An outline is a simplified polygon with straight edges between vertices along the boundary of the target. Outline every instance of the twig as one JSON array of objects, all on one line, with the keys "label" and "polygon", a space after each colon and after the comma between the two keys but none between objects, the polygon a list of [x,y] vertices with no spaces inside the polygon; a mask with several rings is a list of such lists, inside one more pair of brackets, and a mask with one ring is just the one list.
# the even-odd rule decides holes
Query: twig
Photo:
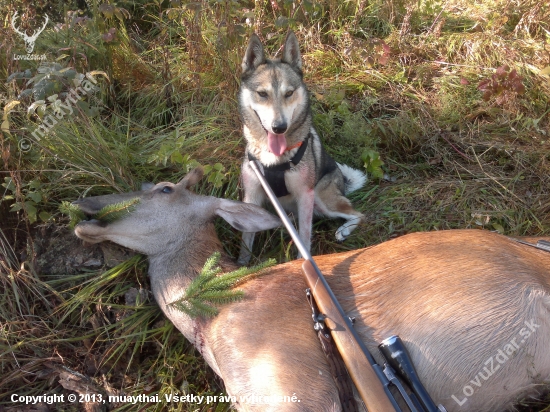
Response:
[{"label": "twig", "polygon": [[434,20],[431,26],[428,30],[427,32],[428,34],[432,32],[435,26],[438,22],[439,21],[442,14],[445,9],[445,7],[447,3],[445,3],[445,4],[440,11]]},{"label": "twig", "polygon": [[470,161],[472,160],[472,159],[462,152],[451,142],[444,136],[443,135],[439,135],[457,152],[457,153],[466,159]]},{"label": "twig", "polygon": [[496,70],[494,68],[477,66],[461,64],[449,63],[448,62],[433,60],[435,61],[427,61],[429,62],[443,65],[459,67],[464,67],[476,69],[488,70],[492,71]]}]

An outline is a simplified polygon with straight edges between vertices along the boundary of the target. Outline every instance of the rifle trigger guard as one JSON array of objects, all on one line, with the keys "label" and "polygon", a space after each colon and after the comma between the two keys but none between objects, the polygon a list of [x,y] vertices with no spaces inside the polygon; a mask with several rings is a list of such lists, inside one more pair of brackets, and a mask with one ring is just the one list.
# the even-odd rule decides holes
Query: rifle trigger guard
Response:
[{"label": "rifle trigger guard", "polygon": [[318,332],[324,329],[325,327],[324,321],[327,317],[323,314],[319,312],[317,307],[313,300],[313,297],[311,293],[311,292],[310,288],[306,289],[306,294],[308,301],[309,304],[312,310],[312,318],[314,325],[314,330]]}]

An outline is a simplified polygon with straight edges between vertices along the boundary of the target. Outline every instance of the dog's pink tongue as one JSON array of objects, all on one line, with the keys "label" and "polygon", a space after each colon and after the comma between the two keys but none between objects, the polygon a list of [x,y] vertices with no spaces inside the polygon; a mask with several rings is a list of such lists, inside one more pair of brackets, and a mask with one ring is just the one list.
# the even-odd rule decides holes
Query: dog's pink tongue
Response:
[{"label": "dog's pink tongue", "polygon": [[271,152],[277,156],[281,156],[285,152],[287,145],[286,138],[284,134],[275,134],[268,131],[268,147]]}]

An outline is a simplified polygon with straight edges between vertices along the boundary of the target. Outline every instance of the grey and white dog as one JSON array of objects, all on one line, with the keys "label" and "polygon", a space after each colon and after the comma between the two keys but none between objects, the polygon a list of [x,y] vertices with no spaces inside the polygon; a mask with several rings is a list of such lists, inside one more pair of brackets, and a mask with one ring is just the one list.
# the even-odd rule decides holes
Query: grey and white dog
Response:
[{"label": "grey and white dog", "polygon": [[[308,91],[302,77],[302,61],[297,38],[293,32],[289,32],[286,38],[281,59],[269,59],[265,57],[263,45],[256,34],[251,36],[242,64],[242,73],[239,94],[239,108],[244,126],[244,135],[247,142],[245,158],[242,169],[242,181],[244,188],[244,201],[262,206],[266,200],[266,195],[249,164],[250,159],[259,162],[268,181],[285,210],[298,214],[299,236],[310,251],[312,219],[314,215],[346,219],[345,223],[336,230],[336,240],[343,241],[365,217],[354,209],[345,195],[363,186],[366,180],[365,174],[348,166],[336,163],[325,151],[313,126]],[[246,264],[250,259],[255,233],[244,232],[239,259],[239,264]]]}]

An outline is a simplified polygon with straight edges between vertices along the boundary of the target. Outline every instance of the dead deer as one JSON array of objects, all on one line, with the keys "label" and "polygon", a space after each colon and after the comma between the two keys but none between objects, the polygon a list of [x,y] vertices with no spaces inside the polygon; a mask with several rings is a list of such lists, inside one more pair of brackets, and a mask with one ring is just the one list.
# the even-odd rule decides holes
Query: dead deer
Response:
[{"label": "dead deer", "polygon": [[[524,245],[504,236],[480,230],[452,230],[410,234],[364,249],[316,257],[316,261],[346,313],[356,318],[355,328],[379,363],[378,342],[391,335],[398,333],[406,344],[422,381],[436,403],[442,403],[449,411],[504,411],[520,398],[541,391],[550,378],[550,253]],[[215,318],[194,320],[169,305],[178,299],[212,253],[223,249],[214,229],[213,220],[219,215],[239,231],[257,231],[276,227],[280,221],[256,205],[194,194],[190,189],[202,176],[201,169],[194,169],[177,184],[161,183],[143,191],[86,198],[75,202],[87,214],[93,214],[106,205],[136,197],[141,199],[135,210],[123,219],[107,224],[92,220],[79,223],[75,230],[77,237],[93,243],[109,240],[147,255],[150,261],[149,272],[153,294],[163,312],[197,348],[215,372],[223,379],[227,391],[238,411],[341,411],[335,385],[311,323],[311,312],[304,295],[305,283],[300,272],[301,261],[293,261],[270,268],[267,273],[240,286],[245,292],[244,300],[226,305]],[[260,396],[294,396],[301,402],[262,403]],[[225,256],[222,266],[227,271],[238,267]]]}]

